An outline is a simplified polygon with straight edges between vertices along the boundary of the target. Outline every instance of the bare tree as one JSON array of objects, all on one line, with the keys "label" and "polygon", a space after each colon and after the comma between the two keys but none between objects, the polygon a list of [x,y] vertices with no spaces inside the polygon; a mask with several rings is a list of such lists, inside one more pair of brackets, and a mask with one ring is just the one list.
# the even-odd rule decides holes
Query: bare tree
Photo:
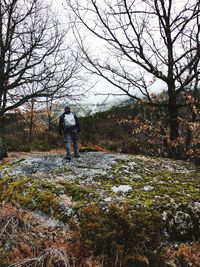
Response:
[{"label": "bare tree", "polygon": [[[9,111],[21,106],[32,98],[38,98],[51,96],[56,94],[58,97],[69,96],[77,85],[77,78],[79,67],[77,61],[69,55],[69,49],[64,42],[67,32],[61,31],[59,22],[51,10],[49,5],[48,7],[43,0],[0,0],[0,116]],[[30,91],[29,86],[37,83],[37,86],[31,86],[36,89]]]},{"label": "bare tree", "polygon": [[[150,93],[153,84],[157,84],[161,81],[160,85],[162,89],[167,91],[167,101],[165,105],[168,109],[169,119],[170,138],[173,144],[179,139],[179,106],[178,99],[181,94],[186,92],[190,86],[190,93],[195,87],[196,81],[199,80],[200,68],[199,64],[200,56],[200,24],[199,20],[200,12],[200,4],[199,0],[104,0],[66,0],[75,15],[75,26],[74,30],[76,38],[82,50],[84,58],[89,64],[85,66],[93,73],[102,77],[131,97],[137,99],[145,99],[150,103],[154,105],[159,104],[154,102]],[[86,35],[86,31],[92,33],[102,44],[102,48],[100,52],[95,54],[94,50],[88,49],[85,44],[87,42]],[[79,25],[84,25],[85,31],[81,31]]]},{"label": "bare tree", "polygon": [[16,113],[20,116],[27,126],[28,130],[28,134],[29,142],[31,142],[33,137],[33,132],[35,125],[36,119],[37,119],[35,111],[35,107],[37,103],[35,98],[32,98],[24,104],[24,106],[25,110],[21,111],[20,109],[15,109]]}]

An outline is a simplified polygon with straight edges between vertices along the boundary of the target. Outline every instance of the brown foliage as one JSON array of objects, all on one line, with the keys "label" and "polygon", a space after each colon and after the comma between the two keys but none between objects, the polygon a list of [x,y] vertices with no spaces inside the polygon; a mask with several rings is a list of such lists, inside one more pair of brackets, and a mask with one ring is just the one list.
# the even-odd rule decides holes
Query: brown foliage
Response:
[{"label": "brown foliage", "polygon": [[199,267],[200,259],[200,245],[197,243],[194,243],[190,244],[182,244],[177,248],[176,249],[172,248],[167,251],[165,257],[166,255],[167,262],[171,263],[173,262],[177,264],[179,266],[185,266]]}]

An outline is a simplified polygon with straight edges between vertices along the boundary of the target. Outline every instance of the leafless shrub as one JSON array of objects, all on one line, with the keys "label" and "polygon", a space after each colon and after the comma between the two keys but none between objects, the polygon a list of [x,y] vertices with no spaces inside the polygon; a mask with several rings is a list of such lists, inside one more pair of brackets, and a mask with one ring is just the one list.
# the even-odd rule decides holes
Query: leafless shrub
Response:
[{"label": "leafless shrub", "polygon": [[53,266],[62,267],[70,267],[68,255],[64,249],[60,248],[49,248],[41,252],[43,253],[39,256],[34,258],[30,258],[22,261],[20,261],[13,266],[17,267],[49,267]]}]

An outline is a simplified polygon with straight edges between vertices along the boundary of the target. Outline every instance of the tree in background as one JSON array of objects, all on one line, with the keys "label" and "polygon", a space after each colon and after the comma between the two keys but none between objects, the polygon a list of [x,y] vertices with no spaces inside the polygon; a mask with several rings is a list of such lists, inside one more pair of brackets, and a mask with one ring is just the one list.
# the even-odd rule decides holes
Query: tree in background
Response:
[{"label": "tree in background", "polygon": [[[77,85],[77,77],[79,69],[77,61],[69,54],[70,48],[64,44],[64,39],[67,33],[60,30],[58,21],[50,9],[50,6],[45,5],[43,0],[13,0],[5,1],[1,0],[0,3],[0,117],[7,112],[19,107],[31,99],[51,96],[56,94],[58,97],[69,96]],[[29,89],[31,85],[32,90]]]},{"label": "tree in background", "polygon": [[27,126],[28,130],[28,134],[27,134],[29,142],[31,142],[33,138],[33,133],[35,126],[36,121],[37,119],[37,115],[35,111],[35,110],[37,103],[35,98],[32,98],[24,104],[24,106],[23,111],[19,109],[15,109],[16,113],[16,115],[20,115],[19,116],[22,120],[25,125]]},{"label": "tree in background", "polygon": [[[45,107],[46,115],[47,127],[48,131],[51,131],[53,127],[53,121],[55,124],[55,120],[57,119],[58,110],[60,110],[59,106],[59,102],[56,103],[56,98],[55,100],[53,95],[52,97],[47,97],[45,101]],[[57,115],[56,113],[57,111]]]},{"label": "tree in background", "polygon": [[[47,148],[49,143],[50,148],[51,137],[55,135],[55,138],[58,139],[57,132],[55,128],[57,129],[59,114],[60,116],[60,101],[52,96],[51,98],[46,98],[40,101],[36,98],[32,98],[23,105],[23,107],[14,110],[16,115],[16,119],[20,126],[21,130],[21,134],[23,134],[23,142],[20,143],[26,144],[25,147],[27,148],[40,149],[36,146],[43,143]],[[12,144],[12,134],[7,138]],[[9,128],[6,131],[7,135],[9,132]],[[18,140],[20,139],[20,135],[18,133]],[[12,149],[16,149],[13,146]]]},{"label": "tree in background", "polygon": [[[82,50],[83,59],[89,63],[85,67],[93,73],[104,78],[129,96],[137,100],[148,101],[151,105],[166,107],[168,111],[169,131],[169,140],[171,148],[171,156],[176,157],[180,140],[179,123],[179,109],[183,104],[188,106],[188,97],[194,99],[197,94],[200,71],[200,24],[199,20],[200,14],[200,5],[199,0],[185,0],[181,1],[177,0],[115,0],[104,1],[92,0],[68,0],[67,2],[75,15],[74,32],[79,45]],[[167,91],[167,97],[166,102],[159,103],[152,98],[151,91],[152,87]],[[87,48],[88,43],[87,30],[95,36],[101,45],[96,49]],[[180,103],[179,98],[184,95],[185,103]],[[83,25],[86,30],[79,31]],[[193,100],[192,107],[193,112],[195,102]]]},{"label": "tree in background", "polygon": [[[49,1],[37,0],[7,0],[9,1],[0,0],[0,135],[0,144],[5,142],[2,138],[6,137],[5,126],[3,115],[8,112],[18,109],[27,103],[34,103],[33,110],[38,99],[42,99],[48,97],[65,98],[70,98],[74,95],[81,95],[83,92],[82,82],[79,75],[80,65],[77,60],[77,56],[72,55],[71,49],[72,45],[66,38],[68,30],[63,31],[62,25],[47,3]],[[30,140],[32,137],[33,121],[29,120],[29,128]],[[5,153],[1,153],[3,145],[0,145],[0,158],[4,157]]]}]

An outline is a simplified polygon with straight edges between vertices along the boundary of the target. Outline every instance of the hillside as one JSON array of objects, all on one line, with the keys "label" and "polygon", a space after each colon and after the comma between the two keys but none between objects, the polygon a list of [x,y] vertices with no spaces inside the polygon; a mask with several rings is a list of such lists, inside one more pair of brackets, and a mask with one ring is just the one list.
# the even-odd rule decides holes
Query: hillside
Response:
[{"label": "hillside", "polygon": [[[8,158],[0,166],[0,193],[1,203],[0,219],[1,229],[0,238],[2,266],[27,266],[42,266],[40,262],[47,262],[45,266],[157,266],[199,266],[200,258],[199,254],[200,196],[200,167],[188,162],[137,155],[128,155],[117,153],[95,152],[81,152],[81,158],[69,162],[64,159],[64,151],[50,151],[52,152],[22,153],[11,153]],[[173,244],[177,244],[174,251]],[[185,261],[184,265],[179,265]]]}]

